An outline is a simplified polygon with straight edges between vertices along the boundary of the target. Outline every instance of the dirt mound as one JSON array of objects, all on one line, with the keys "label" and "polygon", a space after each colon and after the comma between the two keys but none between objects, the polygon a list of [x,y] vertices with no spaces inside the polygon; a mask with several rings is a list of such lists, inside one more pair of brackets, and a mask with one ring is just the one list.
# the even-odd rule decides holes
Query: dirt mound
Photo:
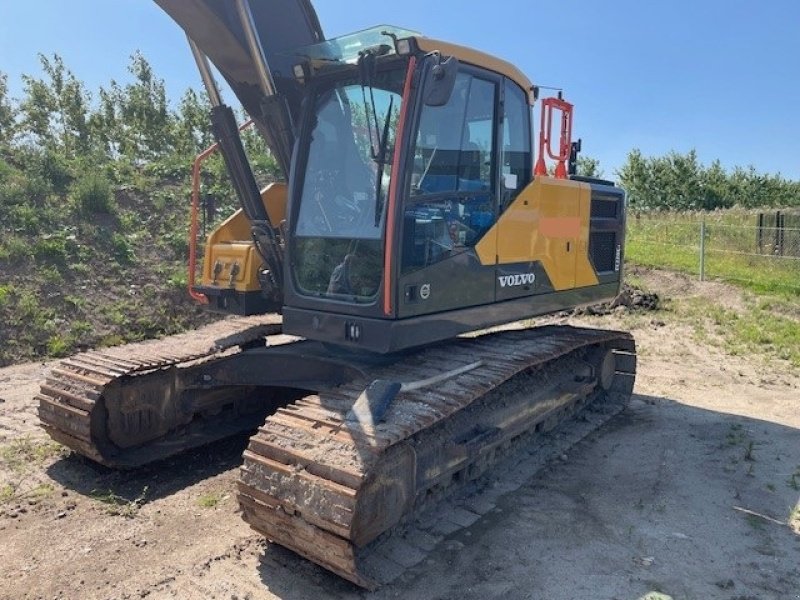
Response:
[{"label": "dirt mound", "polygon": [[580,316],[587,315],[594,316],[611,314],[616,312],[639,311],[658,311],[661,307],[661,299],[657,293],[645,291],[638,287],[630,285],[626,283],[621,291],[615,299],[609,302],[576,309],[564,314],[571,316]]}]

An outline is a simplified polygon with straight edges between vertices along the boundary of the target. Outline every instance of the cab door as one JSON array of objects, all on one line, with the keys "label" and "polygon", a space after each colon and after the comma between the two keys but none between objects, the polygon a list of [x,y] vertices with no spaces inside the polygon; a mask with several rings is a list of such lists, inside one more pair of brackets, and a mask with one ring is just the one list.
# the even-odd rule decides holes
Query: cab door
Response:
[{"label": "cab door", "polygon": [[498,109],[502,79],[494,73],[463,65],[459,69],[453,92],[447,104],[439,107],[422,105],[416,114],[409,182],[403,198],[398,314],[401,318],[491,303],[495,300],[495,264],[482,264],[474,247],[487,236],[495,236],[498,205]]}]

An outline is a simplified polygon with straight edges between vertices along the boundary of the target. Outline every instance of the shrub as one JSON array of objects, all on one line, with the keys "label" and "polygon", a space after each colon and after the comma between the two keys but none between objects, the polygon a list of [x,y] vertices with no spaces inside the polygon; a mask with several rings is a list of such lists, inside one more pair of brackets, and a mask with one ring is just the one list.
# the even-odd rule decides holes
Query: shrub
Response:
[{"label": "shrub", "polygon": [[110,183],[102,174],[94,173],[89,173],[79,178],[72,187],[72,191],[73,199],[79,211],[85,214],[114,214],[116,206]]},{"label": "shrub", "polygon": [[134,260],[134,252],[128,240],[125,236],[118,233],[114,233],[111,238],[111,242],[113,250],[113,255],[117,262],[122,265],[132,264]]},{"label": "shrub", "polygon": [[66,265],[68,257],[68,252],[66,240],[61,237],[43,237],[35,242],[33,249],[33,253],[37,260],[49,262],[53,264]]},{"label": "shrub", "polygon": [[39,168],[40,173],[44,180],[49,185],[53,192],[62,198],[65,198],[70,185],[73,179],[65,160],[62,156],[48,149],[41,155]]}]

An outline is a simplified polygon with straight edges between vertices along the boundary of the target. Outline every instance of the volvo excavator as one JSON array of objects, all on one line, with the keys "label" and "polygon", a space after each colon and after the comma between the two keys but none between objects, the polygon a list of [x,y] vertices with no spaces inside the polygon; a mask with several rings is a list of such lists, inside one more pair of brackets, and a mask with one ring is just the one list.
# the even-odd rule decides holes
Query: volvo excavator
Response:
[{"label": "volvo excavator", "polygon": [[[41,384],[38,415],[50,436],[93,461],[114,468],[134,468],[239,433],[253,431],[237,481],[242,517],[258,532],[358,585],[373,589],[377,581],[366,564],[374,547],[436,499],[489,472],[515,443],[545,431],[592,403],[625,402],[632,394],[636,363],[635,343],[629,333],[556,325],[495,327],[614,298],[621,285],[625,220],[625,193],[611,182],[575,176],[571,105],[560,96],[539,100],[539,90],[517,67],[482,52],[396,27],[382,26],[327,40],[310,0],[155,0],[185,32],[212,105],[210,120],[241,208],[208,236],[199,282],[190,268],[192,296],[215,311],[234,315],[204,328],[156,341],[86,352],[61,361]],[[212,67],[223,78],[265,140],[284,177],[261,190],[245,153],[233,110],[224,103]],[[538,148],[534,153],[533,105],[542,103]]]}]

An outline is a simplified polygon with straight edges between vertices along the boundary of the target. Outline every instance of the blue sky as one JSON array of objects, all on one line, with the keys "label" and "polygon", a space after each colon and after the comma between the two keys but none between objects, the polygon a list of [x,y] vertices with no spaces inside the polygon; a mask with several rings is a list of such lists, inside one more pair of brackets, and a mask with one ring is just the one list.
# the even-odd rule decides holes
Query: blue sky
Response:
[{"label": "blue sky", "polygon": [[[650,155],[695,148],[705,164],[719,157],[726,167],[753,164],[759,170],[800,178],[800,0],[678,0],[651,2],[644,0],[573,1],[497,0],[493,2],[409,0],[395,2],[316,0],[316,8],[328,37],[387,22],[421,31],[427,35],[479,48],[515,63],[537,84],[564,87],[568,99],[576,103],[576,132],[584,141],[584,152],[599,159],[606,175],[611,175],[633,146]],[[37,52],[62,54],[68,66],[93,90],[112,79],[125,80],[128,56],[139,48],[166,81],[172,98],[177,98],[186,87],[200,85],[181,30],[149,0],[0,0],[0,71],[8,73],[13,96],[21,93],[20,73],[38,74]]]}]

